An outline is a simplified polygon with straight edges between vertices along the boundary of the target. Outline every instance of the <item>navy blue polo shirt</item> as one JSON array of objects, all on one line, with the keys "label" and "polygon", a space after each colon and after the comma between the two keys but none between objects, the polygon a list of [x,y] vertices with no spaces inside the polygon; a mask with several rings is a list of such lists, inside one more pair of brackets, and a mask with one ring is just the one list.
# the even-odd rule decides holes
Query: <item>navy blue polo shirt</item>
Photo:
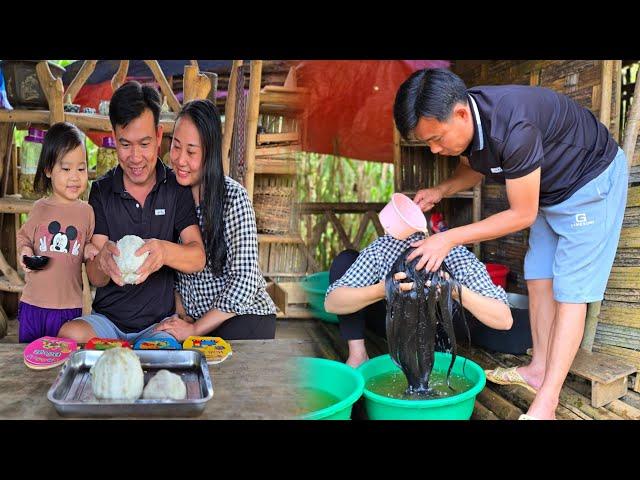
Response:
[{"label": "navy blue polo shirt", "polygon": [[506,179],[514,179],[524,176],[541,166],[540,206],[555,205],[567,199],[575,192],[606,169],[617,153],[618,146],[610,133],[591,111],[583,107],[568,97],[546,88],[515,85],[499,86],[480,86],[467,89],[475,129],[473,140],[463,155],[469,158],[471,168],[504,185]]},{"label": "navy blue polo shirt", "polygon": [[[92,184],[89,200],[95,214],[95,234],[105,235],[111,240],[116,242],[125,235],[136,235],[144,239],[152,238],[176,242],[183,230],[191,225],[197,225],[193,198],[190,189],[179,185],[176,180],[174,172],[166,166],[158,159],[156,166],[156,183],[142,206],[124,188],[122,167],[117,166]],[[125,285],[121,287],[110,281],[106,286],[97,288],[93,309],[108,318],[121,330],[126,333],[138,332],[175,312],[174,295],[174,271],[166,266],[153,273],[140,285]]]}]

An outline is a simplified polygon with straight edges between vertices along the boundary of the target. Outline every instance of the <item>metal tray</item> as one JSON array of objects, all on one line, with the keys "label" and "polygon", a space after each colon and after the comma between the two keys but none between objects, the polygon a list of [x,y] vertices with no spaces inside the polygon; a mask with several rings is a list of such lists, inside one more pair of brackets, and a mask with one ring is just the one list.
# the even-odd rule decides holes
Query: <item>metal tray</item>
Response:
[{"label": "metal tray", "polygon": [[72,353],[48,392],[47,397],[54,405],[58,413],[63,416],[86,417],[138,416],[143,417],[155,416],[174,417],[197,416],[203,412],[207,401],[213,397],[213,387],[205,357],[199,351],[185,350],[134,350],[140,359],[144,374],[145,385],[158,370],[166,369],[181,376],[187,387],[187,398],[183,400],[155,400],[139,399],[132,402],[116,400],[99,400],[95,398],[91,385],[91,377],[89,371],[103,352],[94,350],[83,350]]}]

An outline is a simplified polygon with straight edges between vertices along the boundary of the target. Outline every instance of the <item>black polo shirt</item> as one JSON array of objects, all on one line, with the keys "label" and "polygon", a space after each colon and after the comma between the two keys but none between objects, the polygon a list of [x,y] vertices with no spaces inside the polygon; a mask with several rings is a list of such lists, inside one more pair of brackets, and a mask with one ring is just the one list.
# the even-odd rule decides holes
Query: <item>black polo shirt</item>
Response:
[{"label": "black polo shirt", "polygon": [[502,184],[508,179],[520,178],[541,166],[540,206],[555,205],[570,197],[576,191],[604,171],[616,156],[618,146],[609,132],[590,110],[581,106],[568,97],[545,88],[514,85],[499,86],[479,86],[468,89],[470,106],[475,128],[473,141],[462,155],[467,156],[473,169]]},{"label": "black polo shirt", "polygon": [[[146,199],[143,207],[124,189],[122,168],[118,166],[108,172],[101,178],[93,182],[88,203],[93,207],[95,215],[95,228],[94,233],[108,236],[109,240],[116,242],[125,235],[136,235],[144,239],[153,238],[176,242],[181,232],[190,225],[197,225],[193,198],[189,188],[180,186],[177,182],[173,171],[166,167],[159,158],[156,165],[156,183]],[[93,309],[109,318],[115,325],[125,333],[138,332],[175,312],[174,295],[174,271],[168,267],[163,267],[150,275],[145,282],[139,285],[125,285],[121,287],[110,281],[106,286],[97,288]]]}]

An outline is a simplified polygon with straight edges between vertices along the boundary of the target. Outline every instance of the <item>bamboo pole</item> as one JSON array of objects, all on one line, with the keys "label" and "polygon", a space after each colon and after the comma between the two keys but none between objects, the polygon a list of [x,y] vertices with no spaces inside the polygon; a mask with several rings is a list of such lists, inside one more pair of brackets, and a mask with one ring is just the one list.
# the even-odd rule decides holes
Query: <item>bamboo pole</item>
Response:
[{"label": "bamboo pole", "polygon": [[402,188],[402,174],[401,176],[402,170],[401,147],[400,140],[401,142],[400,134],[394,123],[393,126],[393,154],[394,176],[394,192],[400,192]]},{"label": "bamboo pole", "polygon": [[225,105],[225,114],[224,131],[222,145],[223,168],[225,175],[229,175],[230,165],[230,151],[232,139],[235,114],[236,96],[236,90],[235,86],[239,68],[243,65],[243,60],[233,60],[228,87],[227,97]]},{"label": "bamboo pole", "polygon": [[37,76],[47,100],[49,108],[49,124],[52,125],[56,123],[64,121],[64,112],[63,103],[64,87],[61,79],[55,77],[51,72],[49,65],[47,61],[42,61],[37,64],[36,68]]},{"label": "bamboo pole", "polygon": [[210,79],[205,75],[199,72],[197,65],[188,65],[184,67],[183,86],[184,97],[183,104],[196,99],[206,99],[212,87]]},{"label": "bamboo pole", "polygon": [[627,158],[629,169],[633,162],[638,133],[638,127],[640,119],[640,78],[636,79],[633,97],[633,102],[627,115],[627,119],[625,125],[624,134],[623,149]]},{"label": "bamboo pole", "polygon": [[[600,109],[600,122],[604,124],[608,130],[611,122],[611,108],[614,62],[610,60],[602,60],[601,88]],[[592,350],[598,323],[598,316],[600,312],[601,301],[588,303],[587,308],[584,332],[580,347],[584,350],[591,352]]]},{"label": "bamboo pole", "polygon": [[157,60],[144,60],[145,63],[153,73],[154,77],[159,84],[163,94],[164,94],[167,99],[167,103],[173,112],[179,112],[181,108],[180,102],[178,101],[169,84]]},{"label": "bamboo pole", "polygon": [[85,60],[82,66],[72,81],[67,88],[64,94],[69,96],[72,101],[90,76],[93,72],[97,63],[97,60]]},{"label": "bamboo pole", "polygon": [[121,60],[118,69],[114,75],[111,80],[111,86],[113,91],[116,91],[124,82],[126,78],[128,72],[129,66],[129,60]]},{"label": "bamboo pole", "polygon": [[247,120],[245,144],[245,163],[246,167],[245,176],[245,185],[250,199],[254,199],[253,198],[255,163],[255,156],[257,132],[257,127],[259,112],[260,92],[262,72],[262,60],[252,60],[250,68],[250,81],[247,110]]}]

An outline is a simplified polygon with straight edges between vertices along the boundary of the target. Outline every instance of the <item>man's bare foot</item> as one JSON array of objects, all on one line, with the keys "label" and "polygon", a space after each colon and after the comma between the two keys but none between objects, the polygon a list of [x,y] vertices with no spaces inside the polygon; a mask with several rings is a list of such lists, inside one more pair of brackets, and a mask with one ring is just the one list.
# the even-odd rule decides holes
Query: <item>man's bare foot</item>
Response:
[{"label": "man's bare foot", "polygon": [[536,369],[529,364],[521,367],[517,367],[517,371],[524,379],[530,386],[537,390],[541,387],[544,379],[544,370],[540,370]]},{"label": "man's bare foot", "polygon": [[364,355],[360,354],[350,354],[348,358],[345,363],[350,366],[354,368],[356,368],[365,362],[369,360],[369,356],[365,353]]},{"label": "man's bare foot", "polygon": [[538,394],[530,406],[527,414],[539,420],[555,420],[556,418],[555,412],[558,405],[558,400],[548,399],[545,397],[544,392],[538,392]]}]

